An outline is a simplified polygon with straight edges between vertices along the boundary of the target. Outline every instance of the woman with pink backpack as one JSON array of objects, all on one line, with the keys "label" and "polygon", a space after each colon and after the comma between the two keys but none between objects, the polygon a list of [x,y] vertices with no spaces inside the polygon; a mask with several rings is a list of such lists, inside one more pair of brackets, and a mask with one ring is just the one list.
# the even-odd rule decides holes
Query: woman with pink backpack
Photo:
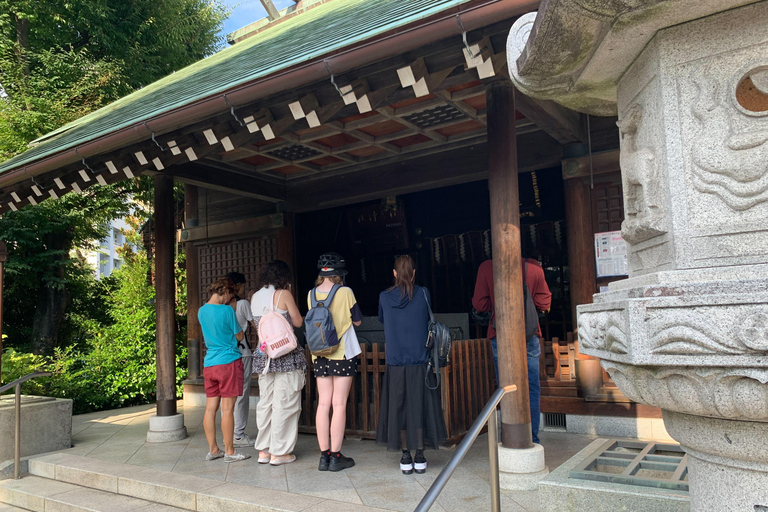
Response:
[{"label": "woman with pink backpack", "polygon": [[289,463],[297,460],[293,452],[298,438],[298,422],[301,411],[301,391],[304,386],[307,363],[302,348],[297,346],[291,327],[300,327],[303,321],[290,289],[292,278],[290,267],[284,261],[276,260],[268,263],[260,278],[260,289],[251,297],[251,309],[254,321],[259,327],[259,342],[253,356],[253,373],[259,375],[260,399],[257,406],[257,420],[258,434],[254,448],[259,450],[258,463],[276,466]]}]

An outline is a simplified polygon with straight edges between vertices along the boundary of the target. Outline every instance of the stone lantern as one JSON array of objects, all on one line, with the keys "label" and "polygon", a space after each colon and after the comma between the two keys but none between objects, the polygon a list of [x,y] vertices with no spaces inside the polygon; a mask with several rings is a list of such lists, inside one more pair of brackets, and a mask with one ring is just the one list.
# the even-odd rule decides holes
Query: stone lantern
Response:
[{"label": "stone lantern", "polygon": [[662,408],[666,429],[688,453],[691,511],[768,511],[768,2],[733,1],[583,0],[570,1],[543,1],[539,12],[520,17],[510,32],[507,54],[510,74],[518,89],[529,95],[554,101],[588,114],[618,115],[625,214],[622,235],[629,245],[629,279],[611,283],[608,292],[595,295],[593,304],[579,306],[578,327],[581,351],[597,357],[624,394],[633,400]]}]

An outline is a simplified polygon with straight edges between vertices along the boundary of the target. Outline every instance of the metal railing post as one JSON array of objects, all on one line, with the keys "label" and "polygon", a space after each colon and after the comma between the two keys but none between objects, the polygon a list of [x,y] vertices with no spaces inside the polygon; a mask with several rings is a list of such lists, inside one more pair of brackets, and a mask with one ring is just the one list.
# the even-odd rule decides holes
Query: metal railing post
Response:
[{"label": "metal railing post", "polygon": [[455,453],[445,465],[413,512],[427,512],[434,503],[455,470],[479,435],[484,425],[488,422],[489,450],[491,469],[491,479],[492,508],[493,512],[500,512],[500,497],[498,451],[498,421],[496,408],[505,394],[518,390],[515,385],[508,385],[495,391],[461,441],[457,447]]},{"label": "metal railing post", "polygon": [[490,474],[491,506],[492,512],[500,512],[500,489],[499,476],[498,437],[498,411],[494,408],[488,420],[488,434],[489,452]]},{"label": "metal railing post", "polygon": [[14,403],[15,415],[14,427],[15,431],[14,452],[14,478],[19,480],[20,476],[21,442],[20,438],[21,424],[21,385],[28,380],[40,377],[51,376],[52,372],[33,372],[25,376],[10,383],[0,386],[0,395],[14,387],[15,391],[15,405]]},{"label": "metal railing post", "polygon": [[21,383],[17,383],[15,387],[15,435],[14,458],[14,479],[20,479],[20,465],[21,443],[20,437],[21,423],[20,419],[21,409]]}]

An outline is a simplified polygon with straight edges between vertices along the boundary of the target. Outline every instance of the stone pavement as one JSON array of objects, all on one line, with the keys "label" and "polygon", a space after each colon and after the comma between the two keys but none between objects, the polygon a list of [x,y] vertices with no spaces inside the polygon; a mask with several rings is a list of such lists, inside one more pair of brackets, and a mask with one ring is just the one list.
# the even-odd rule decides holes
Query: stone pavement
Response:
[{"label": "stone pavement", "polygon": [[[402,475],[399,469],[399,453],[388,452],[369,440],[345,440],[342,453],[355,459],[356,467],[337,473],[316,471],[319,454],[314,435],[300,435],[295,453],[299,460],[283,466],[258,465],[254,448],[238,448],[253,457],[249,460],[229,465],[220,461],[205,462],[207,446],[202,425],[203,408],[182,408],[180,403],[179,410],[184,413],[189,438],[178,442],[159,444],[145,443],[149,418],[154,412],[154,406],[141,406],[74,416],[73,421],[73,447],[62,453],[163,470],[181,474],[246,485],[265,490],[286,491],[293,494],[317,497],[394,511],[412,511],[454,451],[450,449],[426,452],[429,468],[425,475]],[[490,510],[490,496],[487,439],[484,435],[479,438],[442,493],[432,511],[465,512]],[[540,436],[545,449],[548,467],[554,469],[591,442],[596,437],[559,432],[542,432]],[[537,491],[502,491],[502,510],[512,512],[539,512]],[[252,411],[247,432],[255,438],[255,411]]]}]

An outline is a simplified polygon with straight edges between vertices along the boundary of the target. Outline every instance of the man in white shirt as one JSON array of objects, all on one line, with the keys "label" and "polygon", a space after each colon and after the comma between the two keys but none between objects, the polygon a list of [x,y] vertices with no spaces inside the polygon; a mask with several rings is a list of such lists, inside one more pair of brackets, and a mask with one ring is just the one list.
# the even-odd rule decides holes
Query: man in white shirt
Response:
[{"label": "man in white shirt", "polygon": [[[234,445],[238,447],[254,445],[254,441],[244,432],[247,426],[249,413],[250,390],[252,377],[252,352],[249,340],[247,336],[238,344],[242,357],[244,371],[243,392],[237,399],[234,410]],[[235,311],[237,320],[244,333],[246,333],[248,324],[253,322],[250,304],[246,297],[246,280],[244,274],[237,272],[230,272],[227,276],[236,285],[237,293],[230,303]]]}]

